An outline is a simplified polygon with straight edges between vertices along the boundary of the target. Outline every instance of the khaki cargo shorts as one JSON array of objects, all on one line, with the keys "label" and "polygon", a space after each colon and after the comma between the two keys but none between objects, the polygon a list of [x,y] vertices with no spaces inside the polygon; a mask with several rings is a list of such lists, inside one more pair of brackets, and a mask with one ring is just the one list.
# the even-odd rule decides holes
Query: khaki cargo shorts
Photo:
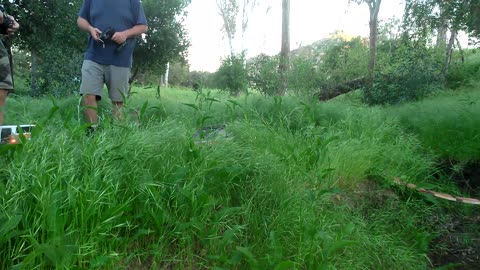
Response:
[{"label": "khaki cargo shorts", "polygon": [[8,52],[4,44],[3,40],[0,40],[0,89],[6,90],[12,93],[14,89],[13,84],[12,72]]},{"label": "khaki cargo shorts", "polygon": [[130,68],[114,66],[112,65],[103,65],[90,60],[84,60],[82,67],[82,79],[80,89],[80,95],[88,94],[95,95],[98,100],[102,100],[104,91],[103,90],[104,84],[107,86],[109,98],[115,102],[123,102],[128,94],[128,84],[130,73]]}]

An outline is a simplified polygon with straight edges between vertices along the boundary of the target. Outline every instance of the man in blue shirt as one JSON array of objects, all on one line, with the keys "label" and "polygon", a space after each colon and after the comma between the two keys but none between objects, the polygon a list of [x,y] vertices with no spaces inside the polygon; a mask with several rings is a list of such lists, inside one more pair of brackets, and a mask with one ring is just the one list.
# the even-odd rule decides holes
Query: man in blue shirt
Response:
[{"label": "man in blue shirt", "polygon": [[[124,97],[128,94],[128,83],[132,61],[133,51],[135,44],[135,38],[148,30],[146,18],[140,0],[84,0],[77,21],[79,28],[89,33],[88,46],[82,67],[82,79],[80,93],[83,97],[84,111],[87,123],[90,123],[93,130],[96,128],[98,120],[97,115],[97,101],[103,97],[103,85],[107,85],[109,97],[113,106],[113,115],[116,119],[121,117],[119,109],[123,106]],[[111,28],[116,32],[109,38],[100,39],[103,31],[107,31]]]}]

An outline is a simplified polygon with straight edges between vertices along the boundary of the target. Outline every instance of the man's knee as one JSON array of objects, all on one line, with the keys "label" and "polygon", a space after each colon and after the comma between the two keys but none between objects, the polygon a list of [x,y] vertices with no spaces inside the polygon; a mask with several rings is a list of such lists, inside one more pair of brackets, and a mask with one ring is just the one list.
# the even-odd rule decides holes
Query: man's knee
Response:
[{"label": "man's knee", "polygon": [[89,106],[95,106],[97,102],[97,98],[96,95],[86,94],[88,95],[84,95],[83,101],[84,99],[84,105]]},{"label": "man's knee", "polygon": [[4,104],[9,92],[8,90],[0,89],[0,104]]}]

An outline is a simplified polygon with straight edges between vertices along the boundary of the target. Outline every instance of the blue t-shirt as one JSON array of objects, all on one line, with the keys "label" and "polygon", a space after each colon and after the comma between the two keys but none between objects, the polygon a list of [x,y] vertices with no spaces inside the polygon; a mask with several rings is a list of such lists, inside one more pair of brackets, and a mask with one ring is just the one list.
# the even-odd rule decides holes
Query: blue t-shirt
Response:
[{"label": "blue t-shirt", "polygon": [[[147,21],[140,0],[84,0],[84,1],[79,13],[80,17],[88,21],[93,27],[97,28],[101,31],[105,31],[109,26],[118,32],[126,30],[138,25],[147,25]],[[127,43],[120,51],[115,51],[118,44],[110,40],[105,43],[105,48],[102,42],[96,41],[89,35],[88,42],[88,47],[85,56],[85,60],[90,60],[105,65],[112,65],[122,67],[131,67],[133,51],[135,44],[135,38],[127,39]]]}]

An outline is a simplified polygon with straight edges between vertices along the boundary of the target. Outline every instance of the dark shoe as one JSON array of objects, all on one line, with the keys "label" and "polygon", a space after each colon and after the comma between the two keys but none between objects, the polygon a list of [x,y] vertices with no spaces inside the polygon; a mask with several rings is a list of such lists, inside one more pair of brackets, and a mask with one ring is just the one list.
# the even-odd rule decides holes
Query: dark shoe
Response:
[{"label": "dark shoe", "polygon": [[86,129],[86,136],[90,137],[94,136],[97,130],[98,126],[96,125],[91,125],[93,126],[88,126]]}]

